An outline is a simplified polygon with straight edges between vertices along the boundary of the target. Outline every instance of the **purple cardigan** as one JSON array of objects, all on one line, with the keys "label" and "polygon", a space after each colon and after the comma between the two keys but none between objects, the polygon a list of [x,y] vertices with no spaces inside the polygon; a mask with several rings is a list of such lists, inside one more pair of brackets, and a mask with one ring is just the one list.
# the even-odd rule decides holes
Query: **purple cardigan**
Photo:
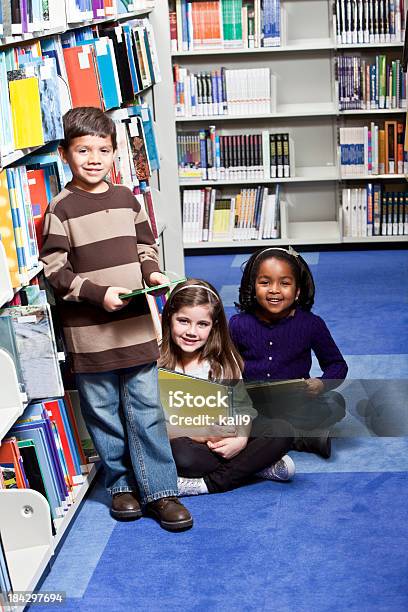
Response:
[{"label": "purple cardigan", "polygon": [[312,361],[311,351],[315,353],[323,373],[321,377],[327,390],[337,387],[346,376],[348,367],[323,320],[318,316],[297,308],[295,314],[272,324],[261,321],[254,314],[242,313],[233,316],[230,320],[229,328],[231,336],[245,363],[243,378],[247,380],[261,380],[309,378]]}]

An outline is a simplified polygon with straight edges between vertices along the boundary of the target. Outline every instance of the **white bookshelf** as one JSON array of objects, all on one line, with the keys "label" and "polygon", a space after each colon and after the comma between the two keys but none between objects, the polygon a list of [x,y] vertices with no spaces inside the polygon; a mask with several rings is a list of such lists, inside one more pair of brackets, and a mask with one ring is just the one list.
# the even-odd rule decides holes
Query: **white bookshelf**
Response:
[{"label": "white bookshelf", "polygon": [[[73,501],[67,504],[63,516],[55,520],[56,536],[52,536],[50,512],[47,500],[38,492],[28,489],[0,490],[0,531],[13,591],[35,591],[36,586],[75,516],[97,472],[97,464],[81,467],[85,468],[83,483],[75,487]],[[172,213],[167,211],[168,205],[167,197],[174,191],[178,195],[177,181],[171,181],[173,166],[177,174],[174,137],[166,149],[167,115],[160,108],[166,105],[166,112],[173,113],[173,108],[163,102],[170,100],[171,83],[164,78],[153,94],[152,86],[142,92],[156,107],[155,126],[159,133],[158,137],[161,157],[162,169],[152,182],[158,185],[154,192],[154,202],[159,199],[157,212],[159,235],[158,241],[164,260],[169,255],[170,263],[177,271],[177,261],[183,261],[181,238],[181,228],[178,234],[178,243],[166,238],[167,230],[174,221]],[[27,398],[20,390],[14,363],[9,354],[0,348],[0,443],[17,419],[23,414]],[[161,34],[156,29],[156,22],[164,21],[163,15],[153,20],[154,10],[150,7],[130,13],[93,21],[70,24],[66,27],[18,37],[0,38],[0,48],[6,46],[53,35],[88,25],[95,25],[112,21],[124,21],[149,14],[152,20],[159,51]],[[3,246],[0,240],[0,308],[11,299],[22,287],[13,289]],[[22,159],[42,147],[41,146],[17,151],[1,159],[1,169]],[[41,263],[22,278],[22,286],[29,283],[44,267]],[[171,60],[163,47],[158,55]],[[171,170],[166,169],[168,157],[173,165]],[[184,273],[183,262],[178,267]],[[163,62],[159,56],[160,68]],[[173,223],[171,231],[175,232]],[[181,207],[177,206],[178,214]]]},{"label": "white bookshelf", "polygon": [[265,48],[214,48],[172,52],[172,63],[195,73],[207,72],[222,67],[226,69],[270,68],[277,90],[272,92],[271,112],[260,114],[253,113],[245,115],[179,116],[174,118],[178,133],[190,133],[214,124],[219,135],[258,134],[265,130],[271,133],[289,133],[294,145],[294,165],[291,178],[279,179],[264,178],[250,179],[197,180],[183,177],[178,178],[181,197],[184,190],[209,186],[220,189],[221,195],[235,195],[242,187],[281,184],[281,197],[285,198],[288,214],[287,232],[278,240],[257,240],[185,244],[185,249],[213,250],[219,248],[235,248],[263,246],[270,243],[302,245],[392,243],[408,241],[408,236],[375,236],[367,238],[344,238],[342,234],[338,211],[341,200],[341,188],[350,186],[352,181],[383,182],[405,180],[402,174],[380,175],[341,176],[338,157],[338,130],[339,126],[361,125],[388,119],[402,120],[405,112],[403,108],[347,110],[339,111],[335,58],[339,55],[357,55],[372,61],[376,54],[386,54],[388,61],[402,57],[403,42],[338,44],[333,29],[333,0],[281,0],[281,46]]},{"label": "white bookshelf", "polygon": [[13,591],[34,591],[37,584],[52,558],[57,547],[73,519],[97,472],[97,466],[93,463],[84,475],[84,482],[76,487],[74,493],[74,502],[69,506],[57,527],[56,536],[52,536],[49,506],[45,498],[37,492],[29,489],[14,489],[6,491],[0,491],[0,515],[7,518],[7,529],[1,530],[2,538]]}]

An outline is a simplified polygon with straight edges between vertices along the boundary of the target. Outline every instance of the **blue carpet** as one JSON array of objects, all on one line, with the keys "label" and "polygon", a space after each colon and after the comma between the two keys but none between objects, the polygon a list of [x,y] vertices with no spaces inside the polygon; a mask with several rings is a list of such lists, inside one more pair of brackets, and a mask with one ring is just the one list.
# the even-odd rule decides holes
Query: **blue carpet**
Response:
[{"label": "blue carpet", "polygon": [[[408,438],[376,438],[366,428],[357,406],[366,396],[366,387],[357,379],[374,379],[374,384],[381,385],[381,379],[408,378],[408,311],[407,307],[408,263],[406,251],[305,253],[317,285],[315,312],[325,319],[349,364],[350,376],[342,387],[349,412],[340,427],[352,437],[333,439],[333,456],[327,461],[307,453],[291,453],[296,463],[297,475],[292,483],[257,482],[229,493],[185,499],[195,519],[194,529],[183,534],[170,534],[161,530],[152,520],[143,519],[135,523],[116,523],[109,517],[107,496],[99,479],[82,508],[41,590],[66,590],[69,601],[58,610],[91,612],[102,609],[118,612],[138,609],[155,612],[159,610],[211,611],[336,612],[405,612],[408,608],[408,515],[407,504]],[[186,258],[186,275],[210,280],[221,293],[229,316],[235,312],[233,303],[237,298],[242,264],[249,256],[228,254]],[[313,373],[319,373],[314,361]]]},{"label": "blue carpet", "polygon": [[404,612],[408,607],[408,592],[406,586],[406,569],[408,565],[408,515],[405,492],[406,474],[391,473],[349,474],[301,475],[290,485],[267,482],[259,482],[228,494],[189,498],[187,503],[195,518],[195,529],[183,534],[170,534],[163,531],[151,520],[143,519],[135,523],[118,523],[113,531],[82,599],[72,599],[58,610],[79,610],[85,612],[102,609],[118,611],[139,608],[146,610],[239,610],[252,611],[267,610],[309,612],[355,610]]}]

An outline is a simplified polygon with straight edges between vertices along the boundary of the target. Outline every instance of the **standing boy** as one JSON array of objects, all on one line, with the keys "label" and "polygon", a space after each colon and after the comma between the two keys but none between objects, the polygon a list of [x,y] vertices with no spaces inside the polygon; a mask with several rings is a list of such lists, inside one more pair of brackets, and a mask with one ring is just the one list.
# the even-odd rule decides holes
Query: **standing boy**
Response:
[{"label": "standing boy", "polygon": [[64,117],[64,140],[60,143],[59,153],[72,171],[73,178],[50,204],[44,220],[44,244],[41,253],[45,274],[57,297],[65,337],[77,383],[83,415],[92,438],[106,470],[106,486],[112,497],[111,514],[116,518],[136,519],[142,515],[141,504],[145,513],[154,516],[163,528],[174,531],[192,527],[192,517],[177,498],[177,476],[167,436],[164,418],[159,396],[156,364],[158,349],[154,328],[145,296],[123,301],[119,296],[142,286],[144,280],[150,287],[165,283],[167,279],[159,270],[157,249],[145,211],[127,187],[109,184],[104,178],[112,167],[116,146],[115,123],[98,108],[80,107],[68,111]]}]

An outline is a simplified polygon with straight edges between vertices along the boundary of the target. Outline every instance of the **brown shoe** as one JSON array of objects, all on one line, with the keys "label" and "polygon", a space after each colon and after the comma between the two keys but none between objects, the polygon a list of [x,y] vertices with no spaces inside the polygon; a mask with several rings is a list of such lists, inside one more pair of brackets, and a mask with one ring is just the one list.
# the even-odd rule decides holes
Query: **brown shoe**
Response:
[{"label": "brown shoe", "polygon": [[113,494],[112,498],[110,514],[117,520],[127,519],[136,520],[142,516],[140,505],[135,493],[133,492],[121,492]]},{"label": "brown shoe", "polygon": [[192,527],[193,523],[193,520],[190,513],[183,505],[177,497],[166,497],[154,501],[147,504],[145,513],[157,519],[161,527],[169,531],[179,531],[186,530]]}]

